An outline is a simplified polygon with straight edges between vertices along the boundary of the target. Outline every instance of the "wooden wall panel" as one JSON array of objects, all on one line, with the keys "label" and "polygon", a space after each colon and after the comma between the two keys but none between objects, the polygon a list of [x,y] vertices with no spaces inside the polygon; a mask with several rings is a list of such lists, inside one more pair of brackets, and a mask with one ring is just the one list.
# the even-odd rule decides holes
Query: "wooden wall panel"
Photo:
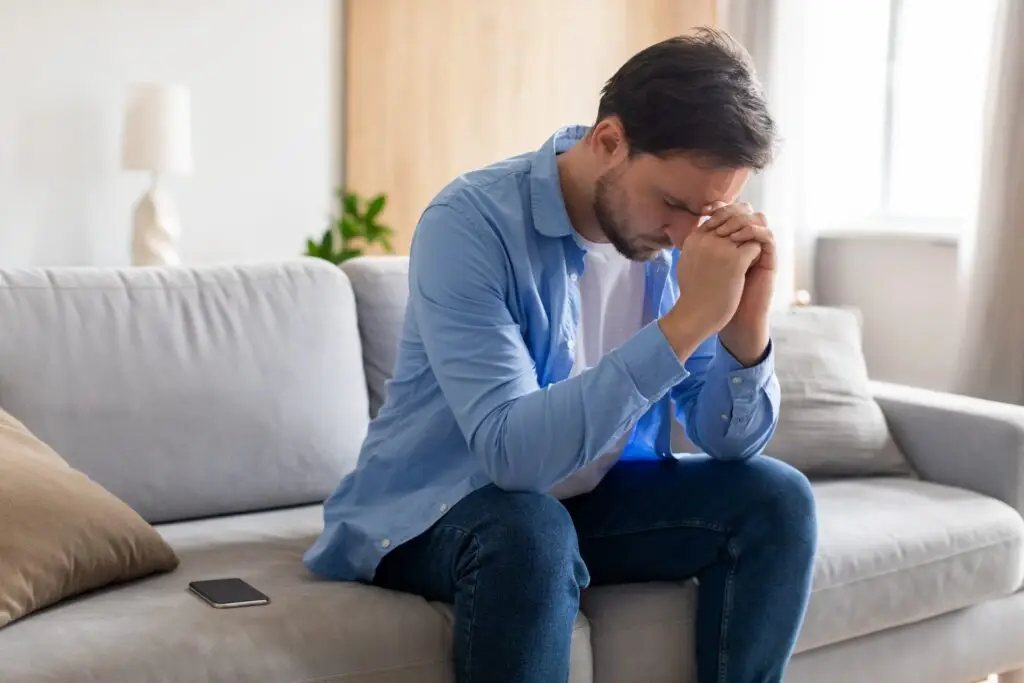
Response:
[{"label": "wooden wall panel", "polygon": [[406,253],[416,221],[425,205],[445,184],[460,173],[501,158],[537,148],[561,124],[593,122],[601,85],[629,56],[645,46],[694,26],[715,23],[715,0],[348,0],[346,20],[345,185],[360,193],[388,192],[390,203],[382,218],[396,230],[395,249]]}]

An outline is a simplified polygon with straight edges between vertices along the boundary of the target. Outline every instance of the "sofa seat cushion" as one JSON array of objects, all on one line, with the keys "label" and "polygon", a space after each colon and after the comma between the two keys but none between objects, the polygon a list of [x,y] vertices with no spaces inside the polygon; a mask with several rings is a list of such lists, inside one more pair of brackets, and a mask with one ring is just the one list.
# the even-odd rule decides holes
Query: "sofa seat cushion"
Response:
[{"label": "sofa seat cushion", "polygon": [[[88,595],[29,616],[4,629],[0,638],[0,680],[22,683],[105,683],[117,681],[176,683],[209,683],[229,681],[259,681],[263,683],[439,683],[452,681],[450,612],[445,607],[414,597],[363,585],[323,581],[309,575],[301,563],[302,554],[322,527],[320,505],[301,508],[158,526],[159,530],[182,559],[176,572]],[[268,606],[218,610],[210,607],[186,590],[191,580],[234,576],[241,577],[271,597]],[[573,683],[590,683],[589,629],[581,616],[573,640],[574,660],[581,663],[574,671]]]},{"label": "sofa seat cushion", "polygon": [[815,485],[819,519],[819,545],[814,577],[814,592],[797,650],[806,650],[942,614],[1016,592],[1024,580],[1024,520],[1009,505],[976,493],[913,479],[884,479],[823,482]]},{"label": "sofa seat cushion", "polygon": [[[1024,522],[1010,506],[975,493],[912,479],[880,478],[814,483],[819,519],[819,544],[811,600],[796,650],[801,652],[949,612],[1016,592],[1024,579]],[[640,679],[654,683],[693,682],[692,642],[697,595],[693,582],[674,584],[655,583],[591,588],[584,592],[582,608],[590,623],[595,675],[597,683],[626,683]]]}]

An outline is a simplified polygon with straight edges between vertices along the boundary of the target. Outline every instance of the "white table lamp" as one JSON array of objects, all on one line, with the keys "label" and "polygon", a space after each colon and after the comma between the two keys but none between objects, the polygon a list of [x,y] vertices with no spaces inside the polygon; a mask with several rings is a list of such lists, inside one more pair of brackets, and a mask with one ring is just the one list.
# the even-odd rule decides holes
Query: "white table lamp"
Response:
[{"label": "white table lamp", "polygon": [[180,230],[178,215],[173,199],[162,185],[163,178],[170,174],[189,175],[192,169],[190,94],[186,87],[174,85],[140,84],[131,87],[126,101],[121,164],[125,170],[150,172],[153,184],[135,207],[132,240],[132,265],[176,265],[180,263],[177,247]]}]

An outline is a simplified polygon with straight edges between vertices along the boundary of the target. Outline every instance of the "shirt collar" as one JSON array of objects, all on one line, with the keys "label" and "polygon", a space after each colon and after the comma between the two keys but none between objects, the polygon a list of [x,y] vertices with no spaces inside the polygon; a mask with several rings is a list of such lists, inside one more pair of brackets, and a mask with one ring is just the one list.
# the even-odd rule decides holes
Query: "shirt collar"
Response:
[{"label": "shirt collar", "polygon": [[581,125],[573,125],[560,128],[535,152],[531,168],[531,208],[533,216],[533,225],[538,232],[549,237],[565,237],[576,234],[568,215],[562,193],[556,158],[557,154],[568,150],[585,136],[590,127]]}]

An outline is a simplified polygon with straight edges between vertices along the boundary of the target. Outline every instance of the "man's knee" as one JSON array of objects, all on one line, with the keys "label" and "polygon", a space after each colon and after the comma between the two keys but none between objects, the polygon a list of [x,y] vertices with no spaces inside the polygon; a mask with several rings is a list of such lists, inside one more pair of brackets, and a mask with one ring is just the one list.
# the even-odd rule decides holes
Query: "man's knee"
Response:
[{"label": "man's knee", "polygon": [[816,543],[817,530],[815,501],[812,487],[806,476],[795,468],[779,460],[766,456],[758,456],[745,462],[743,466],[749,468],[747,474],[753,479],[750,483],[755,504],[752,514],[760,516],[775,530],[777,536],[788,545],[800,546],[809,549],[812,554]]},{"label": "man's knee", "polygon": [[485,493],[486,516],[479,532],[486,538],[486,543],[497,555],[496,560],[510,563],[526,575],[571,578],[583,586],[590,580],[579,554],[577,536],[571,517],[563,505],[553,497],[539,493],[505,491],[492,486]]}]

